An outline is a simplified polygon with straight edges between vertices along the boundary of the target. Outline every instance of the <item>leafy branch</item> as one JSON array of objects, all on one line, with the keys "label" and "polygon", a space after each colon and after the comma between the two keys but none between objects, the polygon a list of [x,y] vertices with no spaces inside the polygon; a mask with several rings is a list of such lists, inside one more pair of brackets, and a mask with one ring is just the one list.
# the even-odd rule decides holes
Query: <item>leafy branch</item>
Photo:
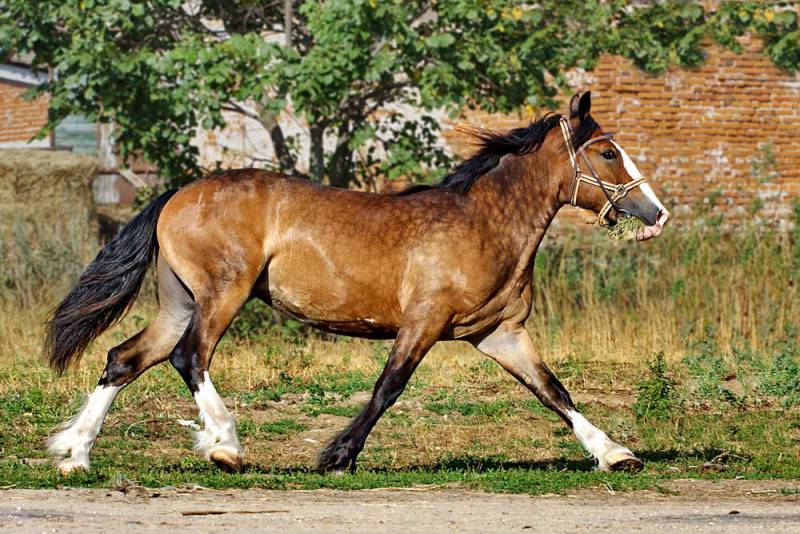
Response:
[{"label": "leafy branch", "polygon": [[[658,73],[673,65],[696,67],[705,60],[704,45],[710,40],[735,51],[741,50],[741,37],[749,33],[763,40],[765,53],[776,65],[793,73],[800,65],[800,38],[796,3],[721,1],[714,10],[705,10],[698,1],[628,2],[620,0],[545,0],[524,5],[512,0],[450,0],[446,2],[385,0],[201,0],[190,3],[175,0],[0,0],[0,57],[15,53],[32,55],[35,68],[52,68],[55,76],[32,93],[50,95],[50,121],[41,134],[45,134],[68,115],[78,113],[100,122],[115,122],[116,142],[123,156],[137,152],[158,165],[163,174],[178,184],[198,175],[198,148],[191,143],[198,129],[224,128],[231,112],[259,122],[269,135],[280,170],[341,186],[401,176],[417,180],[435,179],[451,162],[440,142],[438,116],[474,109],[506,113],[552,106],[558,94],[568,89],[564,73],[575,68],[592,69],[602,53],[626,56],[645,72]],[[290,115],[309,125],[303,144],[286,135],[279,117]]]}]

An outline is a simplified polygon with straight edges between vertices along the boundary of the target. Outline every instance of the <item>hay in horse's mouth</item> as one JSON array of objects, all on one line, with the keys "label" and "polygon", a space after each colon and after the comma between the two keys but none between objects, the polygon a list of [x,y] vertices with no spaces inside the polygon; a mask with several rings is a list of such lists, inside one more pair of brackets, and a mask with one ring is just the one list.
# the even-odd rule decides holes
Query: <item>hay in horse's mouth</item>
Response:
[{"label": "hay in horse's mouth", "polygon": [[639,218],[632,216],[625,216],[617,219],[616,223],[608,227],[607,232],[607,236],[609,239],[620,240],[633,240],[641,230],[645,228],[645,224]]},{"label": "hay in horse's mouth", "polygon": [[622,240],[632,240],[643,241],[660,236],[665,226],[670,218],[670,214],[667,210],[662,208],[659,212],[655,224],[649,226],[643,221],[637,217],[633,216],[625,216],[618,219],[616,223],[607,228],[607,236],[609,239]]}]

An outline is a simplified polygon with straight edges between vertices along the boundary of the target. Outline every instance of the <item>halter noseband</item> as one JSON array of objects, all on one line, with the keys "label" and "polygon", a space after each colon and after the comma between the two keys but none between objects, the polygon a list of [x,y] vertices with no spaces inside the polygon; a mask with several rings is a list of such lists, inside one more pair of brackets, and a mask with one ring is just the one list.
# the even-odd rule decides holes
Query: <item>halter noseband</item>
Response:
[{"label": "halter noseband", "polygon": [[[570,199],[570,205],[577,206],[577,194],[581,183],[599,187],[606,197],[607,201],[599,212],[596,223],[604,227],[605,217],[613,207],[619,214],[630,214],[616,202],[625,197],[629,192],[644,183],[645,179],[640,177],[624,184],[617,184],[603,181],[599,177],[585,152],[587,147],[598,142],[613,139],[613,134],[607,134],[589,139],[578,148],[577,153],[573,147],[571,129],[568,120],[561,116],[560,125],[568,151],[571,163],[575,171],[572,192]],[[580,166],[580,156],[584,159],[592,176],[582,173]]]}]

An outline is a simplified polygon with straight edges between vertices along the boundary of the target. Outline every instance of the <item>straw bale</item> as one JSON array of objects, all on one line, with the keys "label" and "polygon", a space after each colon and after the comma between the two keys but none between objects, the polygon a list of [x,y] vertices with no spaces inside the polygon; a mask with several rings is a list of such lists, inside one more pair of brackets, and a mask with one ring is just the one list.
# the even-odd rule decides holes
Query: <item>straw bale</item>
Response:
[{"label": "straw bale", "polygon": [[94,158],[62,151],[55,151],[20,149],[0,150],[0,229],[5,230],[16,221],[36,219],[37,223],[50,223],[57,224],[69,220],[79,219],[88,222],[93,214],[92,193],[92,182],[97,172],[98,164]]}]

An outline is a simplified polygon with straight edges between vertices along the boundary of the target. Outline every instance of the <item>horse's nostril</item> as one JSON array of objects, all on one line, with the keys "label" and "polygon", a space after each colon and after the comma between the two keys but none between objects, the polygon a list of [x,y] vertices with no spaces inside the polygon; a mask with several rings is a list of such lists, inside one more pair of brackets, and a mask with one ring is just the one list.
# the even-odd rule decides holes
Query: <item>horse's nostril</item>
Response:
[{"label": "horse's nostril", "polygon": [[670,218],[670,212],[664,208],[661,208],[658,213],[656,219],[656,224],[660,224],[662,226],[666,224]]}]

